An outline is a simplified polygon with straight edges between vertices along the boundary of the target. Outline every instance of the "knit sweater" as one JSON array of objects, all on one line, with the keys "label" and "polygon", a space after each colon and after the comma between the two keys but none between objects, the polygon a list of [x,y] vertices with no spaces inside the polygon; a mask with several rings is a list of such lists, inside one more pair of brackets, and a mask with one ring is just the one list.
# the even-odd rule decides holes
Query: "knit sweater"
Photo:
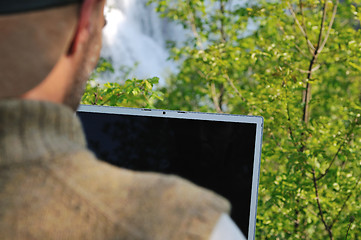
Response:
[{"label": "knit sweater", "polygon": [[96,159],[94,155],[86,149],[86,144],[80,123],[71,109],[61,105],[45,102],[14,100],[2,100],[0,104],[0,239],[145,239],[163,239],[167,240],[184,239],[208,239],[220,215],[229,211],[229,205],[227,201],[211,192],[200,188],[187,181],[174,176],[167,176],[154,173],[140,173],[115,167]]}]

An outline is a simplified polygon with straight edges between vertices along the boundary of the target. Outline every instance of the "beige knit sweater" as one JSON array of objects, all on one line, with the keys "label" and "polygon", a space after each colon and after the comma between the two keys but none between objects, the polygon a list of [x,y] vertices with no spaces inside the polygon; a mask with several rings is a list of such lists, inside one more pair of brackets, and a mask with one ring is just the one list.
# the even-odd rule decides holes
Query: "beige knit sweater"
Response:
[{"label": "beige knit sweater", "polygon": [[79,122],[72,111],[66,107],[50,103],[30,101],[9,100],[0,102],[0,239],[166,239],[207,239],[221,214],[229,211],[229,205],[226,200],[175,176],[166,176],[153,173],[140,173],[118,168],[97,160],[92,153],[86,150],[84,136]]}]

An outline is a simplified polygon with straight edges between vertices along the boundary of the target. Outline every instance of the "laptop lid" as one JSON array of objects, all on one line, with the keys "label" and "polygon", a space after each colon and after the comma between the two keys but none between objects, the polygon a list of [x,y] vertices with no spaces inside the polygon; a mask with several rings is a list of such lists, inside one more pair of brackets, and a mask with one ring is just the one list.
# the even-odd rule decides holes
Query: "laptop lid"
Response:
[{"label": "laptop lid", "polygon": [[263,124],[263,117],[189,112],[165,110],[145,109],[81,105],[76,113],[80,117],[87,140],[88,147],[102,160],[117,166],[139,171],[150,171],[178,175],[215,192],[227,198],[232,204],[231,217],[248,239],[255,239],[256,216]]}]

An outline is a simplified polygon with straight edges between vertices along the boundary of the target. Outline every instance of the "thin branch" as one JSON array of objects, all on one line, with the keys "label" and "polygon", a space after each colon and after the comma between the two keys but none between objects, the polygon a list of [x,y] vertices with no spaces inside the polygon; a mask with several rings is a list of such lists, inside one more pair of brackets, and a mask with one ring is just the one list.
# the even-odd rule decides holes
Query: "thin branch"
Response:
[{"label": "thin branch", "polygon": [[208,75],[204,74],[204,72],[200,69],[198,68],[197,72],[202,78],[207,79],[208,79]]},{"label": "thin branch", "polygon": [[332,166],[336,159],[338,155],[342,149],[345,144],[345,142],[343,142],[339,147],[337,151],[331,161],[329,165],[323,174],[322,173],[319,177],[318,176],[316,180],[320,180],[321,179],[325,176],[326,176],[328,172]]},{"label": "thin branch", "polygon": [[351,220],[350,222],[347,230],[346,237],[345,239],[347,240],[350,228],[352,224]]},{"label": "thin branch", "polygon": [[[313,66],[316,62],[317,58],[320,53],[319,49],[322,41],[322,36],[326,19],[326,10],[328,1],[325,1],[324,4],[323,8],[323,12],[320,30],[319,33],[317,45],[314,51],[314,53],[309,66],[309,72],[307,75],[307,80],[310,80],[312,76],[312,72]],[[304,105],[303,114],[303,120],[307,125],[309,118],[309,102],[311,98],[311,85],[309,81],[308,81],[306,85],[306,88],[303,95],[303,101]]]},{"label": "thin branch", "polygon": [[[309,102],[311,98],[311,84],[308,82],[307,81],[305,92],[304,90],[303,99],[304,106],[303,113],[303,123],[304,121],[307,125],[309,118]],[[310,74],[311,73],[307,74],[310,75]]]},{"label": "thin branch", "polygon": [[222,112],[222,108],[225,91],[225,88],[223,83],[221,83],[220,90],[219,99],[218,103],[220,107],[220,108]]},{"label": "thin branch", "polygon": [[[296,141],[295,140],[292,128],[291,127],[291,120],[289,108],[289,103],[287,100],[286,103],[287,115],[289,124],[288,128],[289,132],[292,142],[297,149],[298,145]],[[286,88],[286,95],[288,95],[288,92]],[[288,99],[287,97],[286,99]]]},{"label": "thin branch", "polygon": [[289,3],[288,2],[289,8],[289,9],[295,21],[301,32],[305,38],[310,50],[310,51],[312,55],[315,49],[313,45],[309,39],[307,34],[303,28],[298,20],[293,8],[291,4]]},{"label": "thin branch", "polygon": [[[302,0],[299,0],[300,12],[301,12],[302,22],[302,26],[304,30],[305,34],[306,41],[309,41],[310,43],[308,36],[307,29],[305,24],[305,20],[303,8],[303,4]],[[312,49],[314,50],[313,48],[309,48],[309,49],[311,52],[312,54]],[[314,46],[311,43],[312,47]]]},{"label": "thin branch", "polygon": [[95,96],[94,102],[93,100],[92,105],[96,105],[98,100],[98,93],[94,93],[94,98]]},{"label": "thin branch", "polygon": [[352,224],[355,220],[355,217],[353,216],[351,216],[349,221],[350,221],[346,235],[346,240],[347,240],[348,235],[350,228]]},{"label": "thin branch", "polygon": [[312,169],[312,173],[314,186],[316,198],[316,200],[319,212],[319,215],[324,226],[326,230],[327,231],[330,238],[332,240],[334,239],[333,236],[331,228],[329,226],[326,222],[325,218],[323,214],[322,206],[321,206],[319,197],[318,188],[317,180],[316,178],[315,171],[316,170]]},{"label": "thin branch", "polygon": [[320,64],[316,66],[311,70],[305,70],[297,68],[295,69],[299,71],[302,73],[311,73],[317,71],[319,68],[320,70],[321,65]]},{"label": "thin branch", "polygon": [[330,225],[330,228],[332,228],[332,227],[338,220],[338,219],[341,214],[343,210],[346,206],[347,203],[351,197],[354,191],[357,187],[360,181],[360,178],[359,178],[356,183],[352,190],[346,198],[341,208],[338,212],[338,213]]},{"label": "thin branch", "polygon": [[223,112],[220,105],[219,104],[219,98],[217,96],[215,84],[213,81],[211,84],[211,94],[213,102],[217,112],[220,113],[222,113]]},{"label": "thin branch", "polygon": [[193,34],[196,39],[196,42],[199,48],[203,50],[203,47],[202,42],[200,38],[199,34],[197,30],[195,19],[195,15],[193,11],[193,10],[190,5],[190,0],[187,1],[187,6],[188,4],[190,14],[189,15],[190,19],[190,23],[191,29]]},{"label": "thin branch", "polygon": [[331,30],[336,16],[338,4],[339,4],[339,1],[337,0],[335,6],[334,4],[332,16],[330,21],[326,35],[318,51],[319,52],[321,52],[323,49],[329,37],[330,33]]},{"label": "thin branch", "polygon": [[[105,105],[107,103],[111,100],[112,96],[109,97],[109,98],[103,101],[101,105]],[[124,95],[124,93],[117,93],[116,96],[119,97],[120,95]]]},{"label": "thin branch", "polygon": [[146,101],[148,105],[147,107],[152,107],[152,103],[151,103],[149,98],[146,96],[145,92],[142,92],[142,94]]},{"label": "thin branch", "polygon": [[295,45],[296,49],[305,57],[308,58],[310,57],[306,55],[302,50],[303,49],[299,49],[301,48],[296,44]]},{"label": "thin branch", "polygon": [[302,0],[299,0],[299,4],[302,20],[302,25],[306,34],[307,34],[307,30],[305,25],[305,21],[303,8],[303,4]]},{"label": "thin branch", "polygon": [[341,144],[340,145],[338,149],[334,155],[329,165],[323,174],[322,174],[316,179],[318,180],[322,179],[328,172],[333,165],[337,157],[341,151],[344,146],[350,141],[350,135],[351,135],[353,131],[356,126],[358,119],[356,118],[353,123],[351,128],[348,131],[345,136],[345,139],[343,139]]},{"label": "thin branch", "polygon": [[294,221],[294,234],[297,234],[299,228],[300,222],[299,217],[300,213],[298,207],[299,203],[299,199],[296,199],[297,207],[295,207],[295,215],[296,219]]},{"label": "thin branch", "polygon": [[236,93],[241,99],[242,101],[246,101],[246,100],[235,86],[233,82],[229,77],[228,74],[224,74],[224,76],[229,84]]},{"label": "thin branch", "polygon": [[314,211],[312,210],[314,209],[308,208],[307,207],[307,211],[309,211],[313,216],[318,217],[318,214]]},{"label": "thin branch", "polygon": [[346,198],[341,208],[338,212],[335,218],[330,225],[330,228],[332,228],[334,224],[338,221],[338,219],[342,212],[344,208],[345,208],[348,201],[352,195],[352,191]]},{"label": "thin branch", "polygon": [[323,14],[321,24],[318,40],[318,42],[315,50],[316,50],[318,51],[314,51],[316,52],[314,53],[318,55],[321,51],[320,52],[320,47],[322,39],[322,37],[324,26],[326,19],[326,13],[327,5],[328,1],[325,1],[324,3],[323,10]]},{"label": "thin branch", "polygon": [[224,28],[224,19],[225,11],[224,0],[220,0],[220,11],[222,15],[220,18],[220,30],[219,28],[221,35],[221,40],[224,44],[226,42],[227,38]]},{"label": "thin branch", "polygon": [[99,87],[98,85],[96,93],[94,93],[95,98],[93,103],[92,104],[92,105],[96,105],[99,99]]}]

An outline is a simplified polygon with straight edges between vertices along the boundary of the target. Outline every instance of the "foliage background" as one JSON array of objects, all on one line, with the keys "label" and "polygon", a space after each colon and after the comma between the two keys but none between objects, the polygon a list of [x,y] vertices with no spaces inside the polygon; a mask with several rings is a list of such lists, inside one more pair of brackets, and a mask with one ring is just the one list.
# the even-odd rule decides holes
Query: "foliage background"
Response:
[{"label": "foliage background", "polygon": [[[231,0],[150,0],[157,5],[157,11],[164,17],[181,24],[191,32],[192,36],[180,47],[170,43],[171,61],[180,61],[179,73],[170,77],[165,86],[157,86],[158,79],[131,79],[99,86],[91,79],[82,101],[87,104],[173,109],[263,116],[265,120],[256,233],[256,239],[361,239],[361,198],[360,194],[361,162],[361,130],[360,126],[361,102],[361,34],[360,30],[361,0],[330,0],[254,1],[245,6],[231,6]],[[113,71],[111,64],[103,59],[99,63],[94,75],[104,71]],[[252,34],[246,34],[245,29],[250,18],[259,24],[258,30]]]}]

